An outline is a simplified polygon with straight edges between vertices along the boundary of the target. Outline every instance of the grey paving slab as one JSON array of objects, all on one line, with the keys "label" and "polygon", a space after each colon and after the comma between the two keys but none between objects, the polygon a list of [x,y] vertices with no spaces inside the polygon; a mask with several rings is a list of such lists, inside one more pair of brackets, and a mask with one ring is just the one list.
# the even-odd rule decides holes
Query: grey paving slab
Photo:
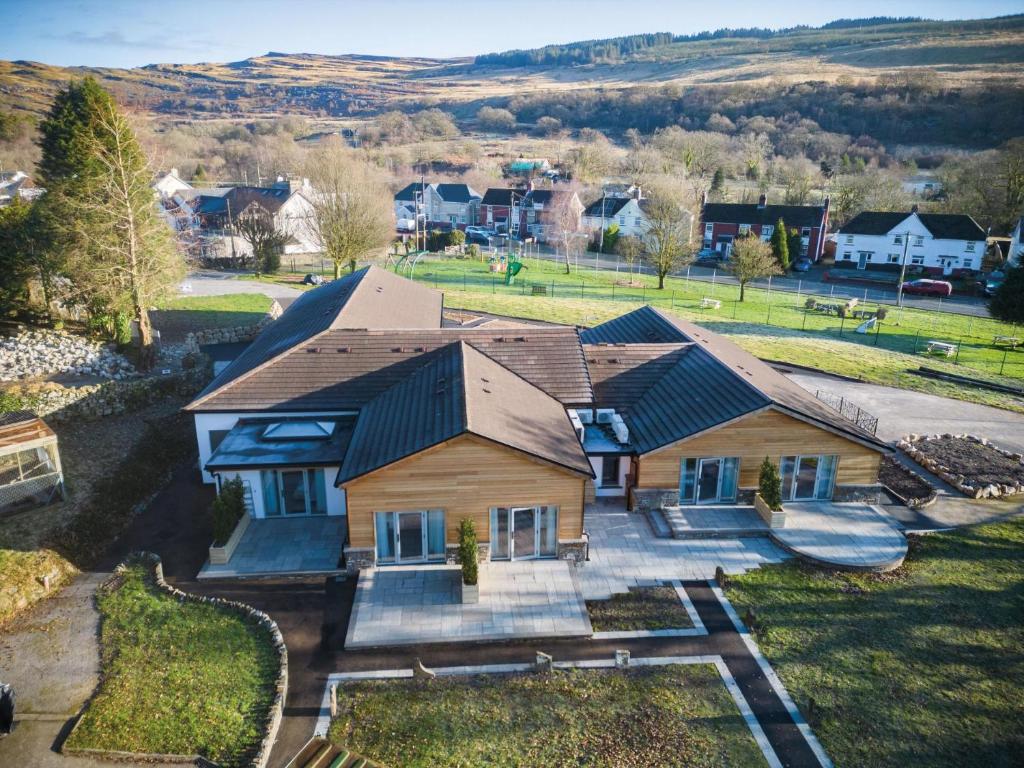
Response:
[{"label": "grey paving slab", "polygon": [[360,573],[345,648],[376,647],[428,643],[506,640],[536,637],[582,637],[590,635],[592,631],[572,566],[565,561],[551,560],[482,563],[480,567],[480,598],[477,604],[463,604],[459,601],[461,572],[456,566],[402,566],[367,569]]},{"label": "grey paving slab", "polygon": [[771,536],[784,547],[805,558],[824,564],[871,570],[886,570],[899,566],[907,552],[907,540],[885,514],[870,504],[853,503],[809,502],[805,503],[787,503],[785,507],[787,515],[785,527],[771,530]]},{"label": "grey paving slab", "polygon": [[213,565],[207,562],[198,575],[199,579],[228,578],[262,575],[337,573],[346,533],[346,516],[307,516],[290,518],[254,519],[249,524],[230,561],[224,565]]}]

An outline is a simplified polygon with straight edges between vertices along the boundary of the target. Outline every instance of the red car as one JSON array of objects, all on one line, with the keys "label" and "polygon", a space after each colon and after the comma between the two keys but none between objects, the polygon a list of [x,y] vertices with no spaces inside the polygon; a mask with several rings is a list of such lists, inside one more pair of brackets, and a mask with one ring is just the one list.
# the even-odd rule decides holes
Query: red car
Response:
[{"label": "red car", "polygon": [[952,294],[953,288],[952,284],[946,281],[927,279],[915,279],[915,280],[904,282],[902,287],[904,294],[913,294],[940,297],[948,297]]}]

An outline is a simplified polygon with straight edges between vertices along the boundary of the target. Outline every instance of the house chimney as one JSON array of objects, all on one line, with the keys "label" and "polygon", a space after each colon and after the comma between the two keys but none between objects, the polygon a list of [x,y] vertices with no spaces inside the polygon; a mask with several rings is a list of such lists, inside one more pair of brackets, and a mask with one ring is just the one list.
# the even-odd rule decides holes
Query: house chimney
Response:
[{"label": "house chimney", "polygon": [[176,177],[179,175],[178,168],[172,167],[170,170],[170,174]]},{"label": "house chimney", "polygon": [[642,189],[640,185],[635,185],[633,189],[633,198],[638,201],[642,199]]},{"label": "house chimney", "polygon": [[915,214],[919,212],[919,205],[915,202],[911,207],[911,213]]},{"label": "house chimney", "polygon": [[528,193],[533,191],[534,189],[534,182],[532,178],[528,180],[526,187],[526,192]]},{"label": "house chimney", "polygon": [[707,203],[707,196],[706,191],[702,191],[700,199],[700,206],[703,210]]},{"label": "house chimney", "polygon": [[763,193],[758,197],[758,209],[765,209],[767,202],[767,195]]}]

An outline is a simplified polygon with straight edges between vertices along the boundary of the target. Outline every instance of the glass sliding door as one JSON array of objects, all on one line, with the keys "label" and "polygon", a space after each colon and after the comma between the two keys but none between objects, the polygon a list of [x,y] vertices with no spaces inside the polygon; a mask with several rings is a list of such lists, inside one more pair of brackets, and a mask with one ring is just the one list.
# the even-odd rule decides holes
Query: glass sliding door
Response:
[{"label": "glass sliding door", "polygon": [[537,531],[536,520],[537,508],[512,508],[512,527],[513,531],[512,542],[514,559],[525,559],[534,557],[537,553],[536,538]]},{"label": "glass sliding door", "polygon": [[735,501],[737,494],[739,458],[734,457],[695,458],[682,459],[680,477],[680,504],[711,504]]},{"label": "glass sliding door", "polygon": [[324,469],[282,469],[280,470],[262,470],[260,478],[264,505],[264,516],[269,517],[284,515],[290,516],[303,515],[326,515],[328,511],[327,490]]},{"label": "glass sliding door", "polygon": [[423,560],[425,554],[423,516],[423,512],[414,512],[410,513],[398,513],[398,542],[399,560],[404,561],[418,561]]},{"label": "glass sliding door", "polygon": [[827,500],[832,498],[839,457],[834,455],[821,455],[819,456],[794,456],[782,457],[780,464],[780,472],[782,484],[783,499],[789,501],[812,500]]},{"label": "glass sliding door", "polygon": [[445,514],[443,510],[392,512],[375,512],[375,528],[377,562],[382,564],[395,563],[413,563],[440,560],[444,560],[446,553],[446,539]]},{"label": "glass sliding door", "polygon": [[516,560],[558,556],[558,506],[532,507],[492,508],[490,512],[490,553],[493,560],[511,559]]},{"label": "glass sliding door", "polygon": [[307,515],[307,505],[305,475],[304,470],[287,470],[279,473],[280,479],[281,507],[285,515]]}]

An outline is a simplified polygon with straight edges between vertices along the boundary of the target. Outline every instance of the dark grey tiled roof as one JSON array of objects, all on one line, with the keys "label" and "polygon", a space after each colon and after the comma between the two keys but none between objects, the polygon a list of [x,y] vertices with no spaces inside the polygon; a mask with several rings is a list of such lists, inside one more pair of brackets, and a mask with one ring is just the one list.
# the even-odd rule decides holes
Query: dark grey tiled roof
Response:
[{"label": "dark grey tiled roof", "polygon": [[674,343],[691,341],[675,323],[658,310],[647,304],[633,311],[591,328],[581,330],[580,337],[584,344],[629,344]]},{"label": "dark grey tiled roof", "polygon": [[439,195],[444,201],[452,203],[467,203],[474,199],[480,199],[480,195],[467,185],[462,183],[441,183],[436,185],[437,190]]},{"label": "dark grey tiled roof", "polygon": [[775,225],[780,217],[787,227],[821,227],[825,209],[821,206],[771,205],[760,207],[756,204],[722,203],[706,203],[702,212],[702,222],[707,223],[718,223]]},{"label": "dark grey tiled roof", "polygon": [[692,345],[688,343],[669,344],[665,343],[632,343],[628,344],[585,344],[584,351],[594,391],[595,405],[599,407],[623,408],[637,402],[648,389],[678,363]]},{"label": "dark grey tiled roof", "polygon": [[400,201],[414,201],[416,193],[423,191],[428,187],[433,185],[427,184],[422,184],[419,182],[415,182],[409,184],[401,190],[395,194],[394,199]]},{"label": "dark grey tiled roof", "polygon": [[293,302],[283,314],[260,334],[245,351],[221,372],[187,408],[193,410],[209,408],[213,400],[222,399],[226,402],[232,399],[226,390],[238,385],[239,381],[275,359],[289,355],[310,339],[329,330],[348,328],[440,328],[443,298],[441,293],[376,267],[371,266],[306,292]]},{"label": "dark grey tiled roof", "polygon": [[590,217],[602,217],[602,203],[604,208],[604,217],[609,218],[614,216],[629,203],[632,198],[614,197],[598,198],[586,207],[583,215]]},{"label": "dark grey tiled roof", "polygon": [[591,475],[590,466],[566,413],[560,403],[463,340],[446,345],[432,355],[427,363],[376,397],[361,411],[349,451],[338,475],[337,484],[344,483],[466,433],[515,449],[581,474]]},{"label": "dark grey tiled roof", "polygon": [[357,409],[425,364],[441,348],[462,339],[566,405],[590,403],[592,390],[577,330],[570,327],[540,327],[505,329],[481,327],[410,330],[329,330],[296,345],[269,364],[192,404],[190,409],[204,411],[269,410],[313,410],[338,411]]},{"label": "dark grey tiled roof", "polygon": [[481,201],[481,205],[504,206],[509,207],[512,203],[512,196],[514,193],[516,201],[521,201],[525,193],[525,189],[495,188],[488,188]]},{"label": "dark grey tiled roof", "polygon": [[[723,337],[652,307],[646,306],[580,333],[586,344],[625,345],[623,356],[617,356],[620,347],[606,346],[603,351],[587,345],[588,360],[615,356],[622,373],[607,372],[601,362],[589,365],[596,397],[616,398],[615,407],[625,409],[632,439],[641,454],[680,440],[754,410],[770,406],[838,432],[880,450],[888,450],[886,444],[850,422],[794,382]],[[638,372],[645,370],[653,374],[649,387],[643,391]],[[661,345],[666,356],[675,356],[675,365],[657,354]],[[633,357],[628,357],[631,345],[643,345]]]}]

